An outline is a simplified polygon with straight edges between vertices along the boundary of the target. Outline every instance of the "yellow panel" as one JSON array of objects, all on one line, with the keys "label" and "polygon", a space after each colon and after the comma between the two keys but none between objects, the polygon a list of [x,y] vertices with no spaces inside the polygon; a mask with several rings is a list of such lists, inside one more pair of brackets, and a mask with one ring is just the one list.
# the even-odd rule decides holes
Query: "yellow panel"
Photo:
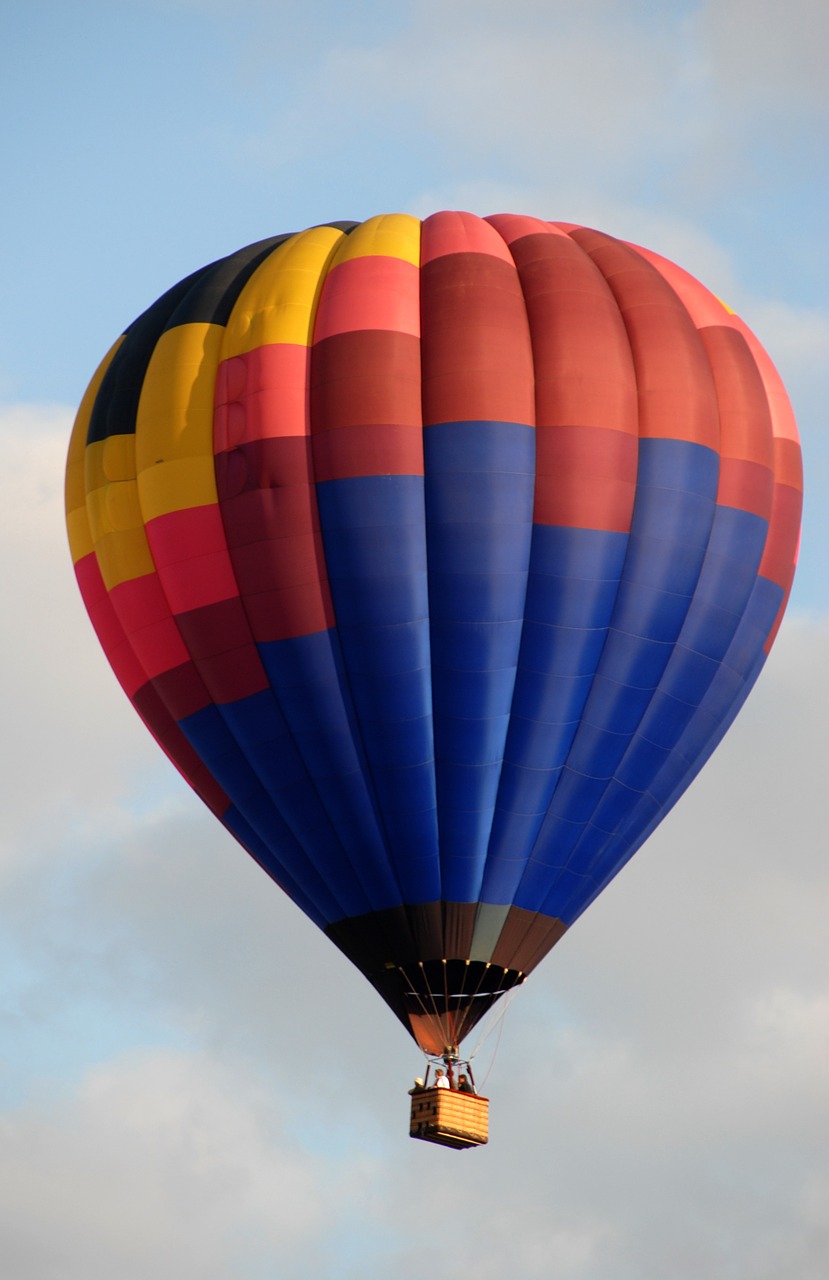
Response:
[{"label": "yellow panel", "polygon": [[136,462],[141,503],[145,521],[169,512],[192,506],[209,504],[217,500],[213,459],[213,410],[216,373],[224,330],[222,326],[205,323],[188,323],[164,332],[156,345],[144,379],[136,419]]},{"label": "yellow panel", "polygon": [[81,506],[67,512],[66,517],[67,530],[70,549],[73,564],[77,564],[82,559],[94,550],[94,545],[85,506]]},{"label": "yellow panel", "polygon": [[108,436],[103,443],[103,452],[102,467],[104,475],[108,481],[122,481],[136,478],[136,445],[134,433]]},{"label": "yellow panel", "polygon": [[110,526],[115,532],[131,530],[144,527],[137,485],[134,481],[123,481],[109,484],[105,490],[105,500]]},{"label": "yellow panel", "polygon": [[143,526],[132,530],[109,533],[96,542],[95,550],[104,583],[108,591],[123,582],[152,573],[155,567],[150,554]]},{"label": "yellow panel", "polygon": [[227,325],[222,351],[222,360],[244,354],[266,344],[279,343],[310,345],[317,305],[322,284],[335,251],[340,243],[347,238],[343,232],[331,227],[315,227],[294,236],[269,255],[254,273],[236,300]]},{"label": "yellow panel", "polygon": [[87,436],[92,410],[103,378],[123,340],[123,335],[118,338],[99,365],[85,393],[75,419],[69,445],[65,483],[65,506],[70,547],[73,563],[77,562],[92,551],[92,540],[85,509],[86,497],[85,462]]},{"label": "yellow panel", "polygon": [[95,545],[104,536],[112,531],[106,499],[107,486],[103,484],[93,488],[88,488],[86,499],[86,511],[92,538]]},{"label": "yellow panel", "polygon": [[421,221],[408,214],[387,214],[373,217],[357,227],[347,236],[339,247],[336,259],[337,263],[361,256],[376,255],[395,257],[420,267],[421,233]]},{"label": "yellow panel", "polygon": [[[106,440],[91,442],[86,448],[84,456],[84,485],[87,496],[106,485],[108,481],[104,463]],[[135,446],[134,436],[130,437],[133,454]]]},{"label": "yellow panel", "polygon": [[140,473],[138,480],[141,509],[145,522],[163,514],[194,507],[215,504],[218,499],[212,450],[210,456],[176,459],[147,468]]}]

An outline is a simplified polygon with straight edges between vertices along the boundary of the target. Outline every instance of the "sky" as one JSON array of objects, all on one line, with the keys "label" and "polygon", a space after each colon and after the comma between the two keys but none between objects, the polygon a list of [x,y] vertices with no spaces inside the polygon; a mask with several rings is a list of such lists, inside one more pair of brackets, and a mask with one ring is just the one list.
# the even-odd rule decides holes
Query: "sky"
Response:
[{"label": "sky", "polygon": [[[4,1280],[360,1278],[607,1280],[822,1280],[829,1251],[827,825],[829,583],[823,553],[829,539],[829,295],[826,257],[829,9],[823,0],[510,0],[355,0],[344,6],[317,0],[0,0],[0,141],[4,194],[0,207],[0,516],[3,760],[0,820],[0,1251]],[[491,1144],[461,1154],[408,1140],[406,1091],[424,1060],[365,981],[234,844],[162,757],[120,691],[96,642],[74,583],[63,523],[63,470],[73,414],[98,361],[124,327],[172,283],[210,260],[265,236],[328,221],[444,208],[520,212],[590,225],[657,250],[697,275],[752,326],[784,376],[802,432],[807,483],[801,560],[786,622],[760,681],[722,747],[653,837],[518,993],[476,1052],[475,1074],[491,1098]]]}]

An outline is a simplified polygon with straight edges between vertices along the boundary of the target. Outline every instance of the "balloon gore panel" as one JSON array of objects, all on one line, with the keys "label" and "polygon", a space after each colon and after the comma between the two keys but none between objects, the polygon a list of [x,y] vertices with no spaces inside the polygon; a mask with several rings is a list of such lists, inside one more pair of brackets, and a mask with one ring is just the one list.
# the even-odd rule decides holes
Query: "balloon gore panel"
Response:
[{"label": "balloon gore panel", "polygon": [[661,256],[586,228],[513,215],[436,214],[422,222],[405,214],[321,226],[247,247],[179,282],[127,329],[98,369],[77,415],[66,472],[67,523],[78,582],[98,637],[125,692],[170,759],[243,847],[362,971],[428,1053],[452,1049],[502,994],[520,983],[655,829],[713,752],[757,678],[781,620],[794,574],[802,488],[797,430],[780,379],[753,333],[709,291]]}]

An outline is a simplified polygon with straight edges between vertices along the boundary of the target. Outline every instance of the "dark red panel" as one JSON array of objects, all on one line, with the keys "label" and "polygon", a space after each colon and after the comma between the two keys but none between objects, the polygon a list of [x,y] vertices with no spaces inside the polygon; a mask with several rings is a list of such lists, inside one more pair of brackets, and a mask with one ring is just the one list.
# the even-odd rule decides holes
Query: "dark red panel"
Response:
[{"label": "dark red panel", "polygon": [[192,662],[187,662],[174,669],[163,673],[153,679],[150,683],[176,722],[180,721],[209,705],[212,700],[196,667]]},{"label": "dark red panel", "polygon": [[188,649],[214,700],[218,702],[234,701],[266,688],[268,683],[257,651],[252,641],[249,627],[241,600],[238,597],[179,615],[176,620]]},{"label": "dark red panel", "polygon": [[593,230],[573,230],[573,239],[589,254],[610,286],[625,323],[634,360],[639,398],[639,436],[684,440],[719,450],[719,417],[713,378],[699,334],[689,315],[661,274],[635,251],[618,241]]},{"label": "dark red panel", "polygon": [[511,245],[525,299],[530,326],[535,370],[535,389],[538,427],[584,425],[608,428],[635,436],[638,432],[637,388],[627,333],[611,290],[591,260],[570,238],[552,232],[536,233],[513,241]]},{"label": "dark red panel", "polygon": [[216,816],[220,817],[229,809],[230,801],[226,794],[209,773],[176,723],[153,685],[147,684],[135,694],[133,703],[144,721],[175,766]]},{"label": "dark red panel", "polygon": [[410,334],[381,330],[358,330],[333,336],[313,345],[311,372],[311,415],[314,434],[354,425],[394,422],[419,427],[421,422],[420,393],[420,342]]},{"label": "dark red panel", "polygon": [[391,474],[422,475],[424,469],[422,431],[420,425],[381,424],[369,423],[364,425],[340,427],[336,430],[320,432],[313,437],[316,479],[320,482],[328,480]]},{"label": "dark red panel", "polygon": [[537,463],[534,519],[535,523],[623,532],[629,532],[636,486],[637,462],[637,442],[635,437],[618,431],[586,426],[559,426],[552,428],[539,428],[537,434]]},{"label": "dark red panel", "polygon": [[788,590],[791,584],[794,569],[792,549],[797,545],[802,506],[802,496],[799,491],[783,484],[775,484],[770,529],[759,571],[760,574]]},{"label": "dark red panel", "polygon": [[773,476],[769,469],[756,463],[733,458],[723,457],[721,461],[717,500],[717,504],[751,512],[765,519],[769,518],[771,510],[774,485]]},{"label": "dark red panel", "polygon": [[516,270],[509,262],[486,253],[452,253],[432,259],[422,268],[423,416],[424,425],[456,421],[500,421],[535,424],[535,415],[532,353],[526,309]]}]

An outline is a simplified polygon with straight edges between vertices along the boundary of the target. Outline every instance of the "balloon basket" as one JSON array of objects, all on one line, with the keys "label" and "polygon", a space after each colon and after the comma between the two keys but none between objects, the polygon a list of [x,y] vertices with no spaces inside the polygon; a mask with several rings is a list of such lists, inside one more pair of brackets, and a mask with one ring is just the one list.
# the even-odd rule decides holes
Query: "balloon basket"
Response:
[{"label": "balloon basket", "polygon": [[457,1149],[485,1145],[488,1141],[488,1112],[489,1102],[487,1098],[443,1088],[428,1088],[413,1092],[411,1102],[410,1137]]}]

